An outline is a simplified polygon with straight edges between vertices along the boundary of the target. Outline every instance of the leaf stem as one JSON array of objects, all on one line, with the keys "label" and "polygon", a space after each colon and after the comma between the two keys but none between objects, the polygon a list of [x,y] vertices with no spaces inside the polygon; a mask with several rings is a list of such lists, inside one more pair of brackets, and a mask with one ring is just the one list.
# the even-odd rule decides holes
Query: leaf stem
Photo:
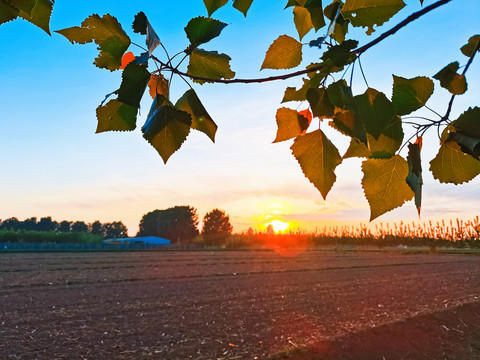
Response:
[{"label": "leaf stem", "polygon": [[419,11],[414,13],[409,16],[404,20],[386,32],[382,34],[377,38],[365,45],[352,51],[356,53],[360,54],[364,52],[370,48],[383,40],[388,37],[394,34],[399,30],[420,17],[431,11],[452,1],[453,0],[440,0],[426,7]]},{"label": "leaf stem", "polygon": [[[453,94],[449,102],[446,114],[443,116],[441,120],[445,122],[447,122],[449,121],[449,117],[451,112],[454,100],[456,96],[457,95]],[[474,58],[478,50],[476,52],[475,50],[471,56],[470,56],[469,60],[466,65],[462,73],[463,77],[465,75],[473,61]]]},{"label": "leaf stem", "polygon": [[[173,73],[187,77],[193,80],[199,80],[214,83],[232,84],[233,83],[260,83],[279,80],[284,80],[321,70],[324,66],[322,64],[306,69],[286,74],[261,78],[241,79],[242,78],[232,79],[215,79],[197,76],[182,72],[168,64],[163,64],[166,68],[170,69]],[[382,34],[377,38],[363,46],[352,51],[358,54],[363,53],[370,48],[396,32],[410,23],[422,16],[435,9],[452,1],[453,0],[440,0],[435,3],[430,5],[419,11],[412,14],[391,29]],[[152,54],[151,57],[159,61]]]}]

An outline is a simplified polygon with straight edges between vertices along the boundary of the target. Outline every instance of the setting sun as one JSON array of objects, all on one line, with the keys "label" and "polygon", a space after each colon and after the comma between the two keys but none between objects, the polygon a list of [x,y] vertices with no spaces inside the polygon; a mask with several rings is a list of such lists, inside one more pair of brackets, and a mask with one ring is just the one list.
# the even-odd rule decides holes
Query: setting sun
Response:
[{"label": "setting sun", "polygon": [[279,220],[274,220],[270,222],[265,224],[265,225],[268,229],[269,224],[270,225],[272,226],[275,233],[277,233],[281,231],[285,231],[289,226],[290,225],[288,222],[284,222]]}]

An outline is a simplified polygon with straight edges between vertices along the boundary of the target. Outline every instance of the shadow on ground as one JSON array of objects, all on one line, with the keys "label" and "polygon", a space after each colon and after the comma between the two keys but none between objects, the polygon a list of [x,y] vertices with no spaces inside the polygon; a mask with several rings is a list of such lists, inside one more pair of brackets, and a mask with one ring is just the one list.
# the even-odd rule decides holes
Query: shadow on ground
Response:
[{"label": "shadow on ground", "polygon": [[383,360],[452,359],[471,360],[480,358],[480,302],[475,302],[431,314],[423,315],[349,334],[330,340],[290,349],[272,356],[269,360],[335,360],[339,359],[372,360],[379,359]]}]

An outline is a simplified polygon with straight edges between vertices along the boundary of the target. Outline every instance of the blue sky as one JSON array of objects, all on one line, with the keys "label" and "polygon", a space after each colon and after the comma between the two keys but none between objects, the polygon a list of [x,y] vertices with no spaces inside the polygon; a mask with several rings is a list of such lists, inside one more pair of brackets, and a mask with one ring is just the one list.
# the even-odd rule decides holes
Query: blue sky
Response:
[{"label": "blue sky", "polygon": [[[122,219],[133,236],[143,213],[176,205],[190,205],[196,207],[201,218],[209,210],[218,207],[230,214],[235,231],[258,226],[273,218],[297,223],[301,227],[310,229],[327,224],[368,222],[369,210],[360,185],[360,160],[349,159],[337,168],[337,181],[325,202],[305,177],[290,151],[291,142],[272,144],[276,131],[275,114],[287,86],[299,86],[300,78],[264,84],[248,85],[194,85],[195,90],[219,127],[214,145],[204,134],[192,132],[180,150],[175,153],[165,165],[154,149],[143,138],[140,131],[151,102],[148,96],[144,97],[136,131],[122,133],[116,132],[95,134],[96,125],[95,110],[106,94],[118,88],[121,73],[96,68],[92,63],[97,54],[96,45],[72,45],[61,35],[53,33],[52,37],[25,21],[17,20],[0,26],[1,73],[0,92],[0,150],[2,154],[0,201],[0,219],[51,216],[57,220],[113,221]],[[465,65],[467,58],[458,50],[473,35],[479,33],[478,20],[480,5],[476,0],[457,0],[427,15],[362,55],[362,62],[369,85],[391,96],[392,73],[405,77],[433,75],[453,60]],[[281,33],[297,38],[290,8],[283,11],[284,3],[255,0],[246,18],[228,4],[212,16],[228,24],[220,36],[204,46],[207,50],[217,50],[232,56],[231,67],[242,78],[268,76],[280,72],[272,70],[259,70],[268,47]],[[171,54],[184,49],[188,44],[183,28],[193,16],[207,15],[202,0],[121,2],[120,1],[56,1],[50,27],[55,30],[78,25],[93,12],[102,15],[109,13],[117,18],[134,42],[143,44],[144,39],[130,30],[135,13],[143,10]],[[428,163],[435,155],[439,145],[436,135],[432,130],[424,140],[424,188],[422,219],[459,217],[470,218],[479,213],[480,182],[478,178],[462,186],[440,184],[428,173]],[[476,58],[467,75],[469,91],[456,99],[451,118],[455,118],[470,106],[479,105],[480,81],[480,59]],[[378,221],[419,219],[411,201],[403,207],[386,214]],[[435,82],[435,93],[428,103],[430,107],[444,114],[450,95]],[[420,8],[419,1],[413,0],[383,28],[389,28]],[[323,124],[322,128],[339,147],[341,154],[346,150],[347,140]],[[172,83],[171,98],[176,99],[188,88],[178,79]],[[358,94],[366,90],[360,74],[357,70],[354,76],[354,91]],[[315,50],[306,50],[303,64],[308,64],[321,56]],[[351,34],[364,44],[370,40],[363,29],[355,29]],[[303,42],[316,38],[313,32],[304,37]],[[287,106],[305,108],[306,104],[292,103]],[[310,130],[317,126],[314,120]]]}]

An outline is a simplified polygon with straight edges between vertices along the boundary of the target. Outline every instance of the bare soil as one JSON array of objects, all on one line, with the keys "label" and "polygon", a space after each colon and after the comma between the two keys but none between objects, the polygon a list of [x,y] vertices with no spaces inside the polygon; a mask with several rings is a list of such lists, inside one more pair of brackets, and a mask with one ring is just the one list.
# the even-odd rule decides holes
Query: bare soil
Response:
[{"label": "bare soil", "polygon": [[379,252],[355,252],[343,253],[311,251],[290,258],[268,251],[197,252],[163,252],[95,253],[34,253],[0,254],[0,359],[303,359],[480,359],[480,257],[472,255],[410,254]]}]

